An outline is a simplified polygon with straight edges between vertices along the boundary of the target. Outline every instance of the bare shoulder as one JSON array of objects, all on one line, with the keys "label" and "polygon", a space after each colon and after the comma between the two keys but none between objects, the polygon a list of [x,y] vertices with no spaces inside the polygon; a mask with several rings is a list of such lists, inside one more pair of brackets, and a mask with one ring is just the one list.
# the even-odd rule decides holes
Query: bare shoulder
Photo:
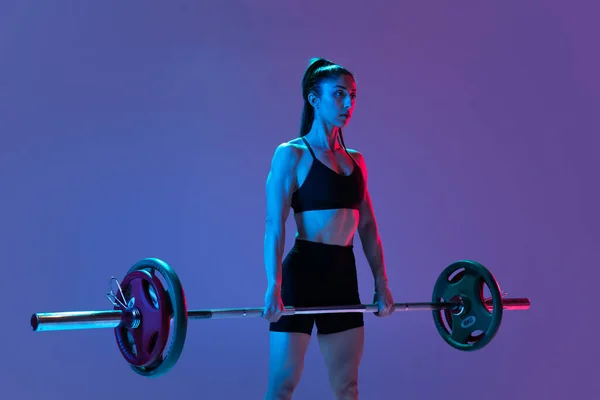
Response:
[{"label": "bare shoulder", "polygon": [[302,149],[295,139],[290,141],[281,143],[277,145],[274,151],[271,162],[271,167],[272,171],[288,171],[292,170],[298,162],[302,155]]},{"label": "bare shoulder", "polygon": [[361,152],[355,149],[347,148],[348,153],[352,155],[352,157],[358,160],[358,158],[363,159],[363,156]]},{"label": "bare shoulder", "polygon": [[361,168],[366,169],[366,165],[365,160],[363,155],[360,151],[353,149],[347,148],[348,153],[350,154],[361,167]]}]

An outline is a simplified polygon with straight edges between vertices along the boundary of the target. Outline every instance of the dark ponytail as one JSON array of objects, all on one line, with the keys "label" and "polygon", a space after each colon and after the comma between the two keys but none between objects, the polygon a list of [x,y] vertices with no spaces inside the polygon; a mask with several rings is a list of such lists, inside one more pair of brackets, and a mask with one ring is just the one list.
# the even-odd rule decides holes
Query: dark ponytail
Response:
[{"label": "dark ponytail", "polygon": [[312,127],[312,125],[314,118],[314,108],[310,105],[308,101],[305,100],[304,103],[302,114],[300,132],[300,137],[305,136],[309,132]]},{"label": "dark ponytail", "polygon": [[320,85],[323,80],[337,77],[343,74],[353,75],[347,69],[328,60],[323,58],[312,58],[309,62],[302,79],[302,94],[304,102],[301,121],[300,133],[300,137],[304,136],[311,130],[314,119],[314,107],[308,102],[308,97],[311,92],[318,96],[322,95]]}]

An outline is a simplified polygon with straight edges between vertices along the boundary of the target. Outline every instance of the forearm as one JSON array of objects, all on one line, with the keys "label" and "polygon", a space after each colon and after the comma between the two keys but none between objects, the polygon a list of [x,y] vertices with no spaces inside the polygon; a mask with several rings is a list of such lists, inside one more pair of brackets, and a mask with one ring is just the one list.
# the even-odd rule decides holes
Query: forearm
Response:
[{"label": "forearm", "polygon": [[267,224],[265,232],[264,243],[264,259],[267,282],[268,286],[274,288],[281,288],[282,273],[281,268],[285,238],[285,225],[274,226]]},{"label": "forearm", "polygon": [[387,287],[388,281],[384,257],[382,242],[378,232],[376,224],[373,223],[363,227],[359,230],[359,234],[365,256],[372,272],[376,291],[381,288]]}]

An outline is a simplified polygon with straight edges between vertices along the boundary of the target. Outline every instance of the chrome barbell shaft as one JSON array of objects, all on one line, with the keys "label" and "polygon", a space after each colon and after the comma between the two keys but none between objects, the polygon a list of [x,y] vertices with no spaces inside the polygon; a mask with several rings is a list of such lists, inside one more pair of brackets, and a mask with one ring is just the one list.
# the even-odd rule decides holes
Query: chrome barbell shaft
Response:
[{"label": "chrome barbell shaft", "polygon": [[[188,319],[222,319],[246,317],[261,317],[265,308],[224,308],[221,309],[189,310],[188,315]],[[378,306],[374,304],[363,304],[361,305],[335,306],[319,307],[286,307],[283,315],[317,314],[336,313],[369,313],[378,311]],[[430,311],[446,309],[450,309],[460,304],[453,302],[423,302],[421,303],[394,303],[396,312],[413,311]],[[530,300],[526,298],[502,298],[503,310],[512,311],[526,310],[530,308]],[[493,301],[487,298],[485,302],[486,307],[489,311],[493,311]]]},{"label": "chrome barbell shaft", "polygon": [[[124,313],[120,310],[105,310],[101,311],[85,311],[38,313],[31,315],[31,326],[34,331],[54,331],[117,328],[122,322]],[[188,319],[219,319],[249,317],[261,317],[265,308],[226,308],[221,309],[189,310]],[[335,313],[376,312],[379,308],[374,304],[364,304],[360,305],[296,308],[285,307],[284,315],[316,314]],[[435,310],[450,309],[458,305],[458,303],[450,302],[430,302],[428,303],[395,303],[396,312],[409,311]],[[526,298],[502,298],[503,309],[509,311],[526,310],[530,308],[530,300]],[[491,299],[486,299],[485,303],[487,310],[493,311],[493,303]]]},{"label": "chrome barbell shaft", "polygon": [[62,312],[40,313],[33,314],[31,318],[31,326],[34,331],[53,331],[76,330],[92,329],[113,328],[119,326],[122,320],[122,310],[104,310],[102,311],[82,311]]},{"label": "chrome barbell shaft", "polygon": [[[314,307],[286,307],[283,313],[284,316],[308,314],[347,313],[366,313],[378,311],[378,306],[374,304],[362,304],[358,305],[336,306]],[[224,308],[218,309],[192,310],[188,312],[188,319],[222,319],[246,317],[261,317],[265,308]],[[457,305],[456,303],[443,303],[395,303],[396,312],[403,311],[409,311],[430,310],[450,308]]]}]

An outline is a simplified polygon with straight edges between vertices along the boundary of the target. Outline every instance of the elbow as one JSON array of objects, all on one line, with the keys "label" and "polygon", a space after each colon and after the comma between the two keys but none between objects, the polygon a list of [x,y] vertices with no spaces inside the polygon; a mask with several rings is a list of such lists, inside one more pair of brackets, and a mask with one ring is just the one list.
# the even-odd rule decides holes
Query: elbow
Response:
[{"label": "elbow", "polygon": [[360,237],[363,242],[367,242],[378,239],[378,231],[376,223],[373,221],[367,221],[359,224],[358,228],[358,232]]},{"label": "elbow", "polygon": [[280,232],[284,230],[285,228],[285,224],[282,218],[273,218],[267,217],[265,223],[265,228],[266,232]]},{"label": "elbow", "polygon": [[278,219],[267,219],[265,226],[265,237],[274,239],[277,241],[281,240],[281,238],[285,236],[285,224],[282,220]]}]

